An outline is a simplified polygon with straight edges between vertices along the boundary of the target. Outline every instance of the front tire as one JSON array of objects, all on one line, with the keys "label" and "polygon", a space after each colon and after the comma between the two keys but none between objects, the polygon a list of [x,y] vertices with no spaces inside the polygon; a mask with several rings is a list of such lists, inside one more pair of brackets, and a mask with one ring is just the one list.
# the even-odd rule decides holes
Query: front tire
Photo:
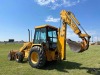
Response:
[{"label": "front tire", "polygon": [[23,62],[23,57],[24,59],[23,54],[22,52],[17,52],[15,56],[16,56],[15,60],[16,58],[16,62],[20,63]]},{"label": "front tire", "polygon": [[38,46],[34,46],[31,50],[29,54],[29,63],[31,67],[36,68],[41,68],[45,65],[46,59],[44,50],[42,50],[42,48]]}]

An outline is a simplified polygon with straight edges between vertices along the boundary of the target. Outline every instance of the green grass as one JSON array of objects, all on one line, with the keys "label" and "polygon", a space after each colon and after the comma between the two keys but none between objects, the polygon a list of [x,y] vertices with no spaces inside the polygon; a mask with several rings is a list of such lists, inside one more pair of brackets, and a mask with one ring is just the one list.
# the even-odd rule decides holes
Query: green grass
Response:
[{"label": "green grass", "polygon": [[41,69],[32,68],[28,63],[29,62],[23,63],[18,63],[15,61],[8,61],[7,56],[7,55],[9,51],[10,50],[14,49],[17,50],[23,45],[21,44],[0,44],[0,75],[100,75],[100,46],[90,46],[89,50],[86,51],[82,53],[75,53],[71,51],[70,50],[68,46],[67,51],[67,56],[66,54],[67,60],[65,61],[61,61],[53,63],[48,63],[45,68]]}]

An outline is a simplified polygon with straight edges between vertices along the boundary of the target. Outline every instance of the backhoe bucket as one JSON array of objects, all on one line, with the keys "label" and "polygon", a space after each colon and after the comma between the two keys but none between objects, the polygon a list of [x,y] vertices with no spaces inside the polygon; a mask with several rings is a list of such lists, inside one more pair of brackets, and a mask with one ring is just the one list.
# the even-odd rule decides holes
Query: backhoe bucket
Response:
[{"label": "backhoe bucket", "polygon": [[81,44],[76,42],[69,39],[67,39],[67,42],[71,50],[75,52],[81,52]]}]

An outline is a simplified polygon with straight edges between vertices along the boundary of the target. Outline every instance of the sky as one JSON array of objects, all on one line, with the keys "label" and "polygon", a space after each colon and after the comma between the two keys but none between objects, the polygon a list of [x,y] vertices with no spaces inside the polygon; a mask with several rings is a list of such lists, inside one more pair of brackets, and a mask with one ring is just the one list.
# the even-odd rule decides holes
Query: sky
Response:
[{"label": "sky", "polygon": [[[100,0],[0,0],[0,41],[8,41],[8,39],[15,39],[15,41],[19,41],[21,40],[28,41],[28,29],[32,30],[33,33],[32,33],[34,37],[34,27],[37,26],[47,24],[54,26],[58,28],[59,28],[60,24],[60,14],[61,10],[66,10],[66,11],[70,10],[76,17],[80,23],[83,28],[85,29],[88,34],[92,36],[92,37],[91,41],[95,41],[99,40],[100,42],[100,33],[99,35],[100,29],[100,10]],[[67,32],[67,38],[69,38],[73,40],[79,41],[80,40],[78,36],[77,38],[77,34],[76,36],[68,25]]]}]

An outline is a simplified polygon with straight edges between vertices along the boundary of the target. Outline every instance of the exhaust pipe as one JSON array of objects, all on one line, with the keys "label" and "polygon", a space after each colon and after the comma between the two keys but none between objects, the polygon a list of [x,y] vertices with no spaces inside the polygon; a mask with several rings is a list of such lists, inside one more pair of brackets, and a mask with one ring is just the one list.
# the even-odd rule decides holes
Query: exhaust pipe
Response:
[{"label": "exhaust pipe", "polygon": [[31,31],[31,42],[32,40],[32,29]]},{"label": "exhaust pipe", "polygon": [[30,30],[28,29],[29,41],[30,43]]}]

